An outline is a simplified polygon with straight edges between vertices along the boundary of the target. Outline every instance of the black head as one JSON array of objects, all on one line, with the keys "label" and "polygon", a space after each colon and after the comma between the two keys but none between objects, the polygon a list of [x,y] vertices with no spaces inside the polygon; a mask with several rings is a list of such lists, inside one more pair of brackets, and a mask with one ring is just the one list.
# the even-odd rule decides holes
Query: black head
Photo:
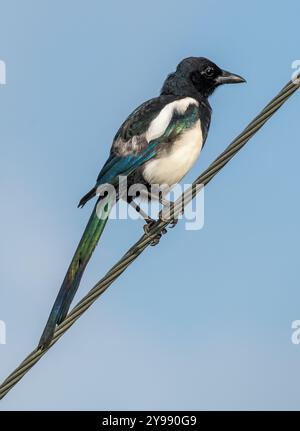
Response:
[{"label": "black head", "polygon": [[209,97],[217,87],[223,84],[247,82],[240,76],[221,69],[215,64],[209,60],[203,57],[190,57],[181,61],[178,65],[175,73],[169,75],[162,89],[162,94],[188,95],[191,93],[195,92],[199,94],[203,97]]}]

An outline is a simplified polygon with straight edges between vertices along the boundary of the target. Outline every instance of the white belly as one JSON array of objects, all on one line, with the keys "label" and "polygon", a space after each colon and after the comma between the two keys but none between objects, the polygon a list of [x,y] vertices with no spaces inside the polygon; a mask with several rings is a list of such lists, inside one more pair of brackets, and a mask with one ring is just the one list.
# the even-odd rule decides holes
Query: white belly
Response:
[{"label": "white belly", "polygon": [[147,182],[151,184],[166,185],[170,187],[179,182],[188,172],[191,169],[198,157],[202,148],[203,140],[200,122],[199,120],[195,123],[194,127],[184,132],[173,145],[170,153],[159,158],[148,161],[145,166],[143,171],[143,175]]}]

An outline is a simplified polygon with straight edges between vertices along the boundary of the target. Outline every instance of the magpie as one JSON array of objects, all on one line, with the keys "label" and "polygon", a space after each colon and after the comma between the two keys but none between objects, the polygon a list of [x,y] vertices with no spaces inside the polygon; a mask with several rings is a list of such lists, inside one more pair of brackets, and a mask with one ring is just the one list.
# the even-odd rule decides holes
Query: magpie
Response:
[{"label": "magpie", "polygon": [[[39,343],[39,348],[45,348],[51,343],[56,325],[60,324],[65,318],[80,283],[82,276],[106,224],[114,198],[108,193],[99,196],[99,187],[107,184],[116,188],[116,199],[126,199],[146,220],[145,231],[153,221],[120,187],[120,178],[126,178],[126,188],[136,184],[143,184],[147,191],[147,198],[151,197],[153,184],[167,192],[186,175],[195,163],[205,143],[210,125],[212,111],[208,98],[219,85],[246,82],[241,76],[223,70],[211,61],[203,57],[189,57],[181,61],[174,72],[168,75],[163,85],[159,96],[145,102],[132,112],[118,130],[114,138],[108,159],[100,171],[95,185],[80,201],[78,206],[83,207],[89,200],[98,195],[96,204],[64,279]],[[163,204],[165,193],[159,192],[158,197]],[[157,243],[161,235],[153,240],[153,245]],[[177,224],[175,219],[173,225]]]}]

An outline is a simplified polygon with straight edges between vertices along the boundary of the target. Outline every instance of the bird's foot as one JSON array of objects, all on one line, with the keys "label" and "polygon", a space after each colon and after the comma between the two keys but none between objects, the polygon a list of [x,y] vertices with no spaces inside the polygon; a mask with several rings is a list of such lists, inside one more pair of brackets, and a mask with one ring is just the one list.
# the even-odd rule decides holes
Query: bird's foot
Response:
[{"label": "bird's foot", "polygon": [[172,229],[176,226],[178,222],[178,218],[171,220],[168,227]]},{"label": "bird's foot", "polygon": [[[167,229],[165,228],[163,228],[161,232],[156,234],[153,238],[150,244],[152,246],[154,246],[158,244],[162,236],[163,235],[167,233]],[[150,218],[146,220],[146,224],[143,227],[144,231],[146,235],[149,235],[150,231],[150,230],[152,227],[156,222],[157,221]]]},{"label": "bird's foot", "polygon": [[164,208],[160,211],[159,215],[159,219],[164,222],[168,223],[168,227],[170,228],[174,228],[177,225],[178,221],[178,217],[173,216],[171,215],[172,213],[170,210],[172,208],[173,204],[173,203],[170,202],[170,206],[169,211],[168,213],[164,213]]}]

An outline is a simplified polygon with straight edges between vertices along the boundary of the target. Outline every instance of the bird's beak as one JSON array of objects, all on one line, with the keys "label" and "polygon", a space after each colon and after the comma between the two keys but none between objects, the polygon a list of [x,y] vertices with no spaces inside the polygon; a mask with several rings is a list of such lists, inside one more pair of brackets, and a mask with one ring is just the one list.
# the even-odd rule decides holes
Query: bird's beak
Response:
[{"label": "bird's beak", "polygon": [[216,80],[217,84],[227,84],[242,83],[247,81],[242,77],[240,76],[224,70],[222,71],[222,75],[218,77],[217,78]]}]

